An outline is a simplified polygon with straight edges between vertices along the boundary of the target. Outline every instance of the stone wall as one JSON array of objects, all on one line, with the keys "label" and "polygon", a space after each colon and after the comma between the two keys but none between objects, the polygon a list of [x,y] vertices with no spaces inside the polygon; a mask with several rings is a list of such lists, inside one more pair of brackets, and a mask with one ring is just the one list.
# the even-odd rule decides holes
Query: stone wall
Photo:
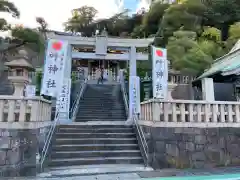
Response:
[{"label": "stone wall", "polygon": [[152,167],[156,169],[163,168],[206,168],[224,166],[240,165],[240,128],[180,128],[156,127],[152,127],[142,126],[145,133],[148,144],[149,150],[149,163]]},{"label": "stone wall", "polygon": [[39,161],[38,154],[40,154],[43,148],[44,144],[44,140],[48,131],[48,126],[43,128],[33,129],[0,129],[0,177],[7,176],[15,177],[22,176],[35,175],[38,169]]}]

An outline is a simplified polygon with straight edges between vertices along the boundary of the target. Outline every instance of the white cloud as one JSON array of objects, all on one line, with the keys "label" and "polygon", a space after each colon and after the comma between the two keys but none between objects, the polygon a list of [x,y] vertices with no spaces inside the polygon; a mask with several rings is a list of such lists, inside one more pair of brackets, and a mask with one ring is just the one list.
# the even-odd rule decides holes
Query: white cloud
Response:
[{"label": "white cloud", "polygon": [[137,11],[141,10],[143,8],[147,10],[148,10],[152,1],[153,0],[140,0],[137,6]]},{"label": "white cloud", "polygon": [[22,24],[28,27],[36,27],[37,23],[35,22],[35,18],[39,16],[44,18],[49,24],[49,29],[56,30],[64,30],[62,25],[71,15],[71,9],[78,8],[84,5],[92,6],[96,8],[99,12],[98,17],[102,18],[111,16],[116,13],[118,9],[115,3],[115,0],[59,0],[11,0],[18,8],[21,14],[20,19],[16,20],[9,15],[4,14],[0,14],[0,16],[6,18],[10,23],[15,24]]}]

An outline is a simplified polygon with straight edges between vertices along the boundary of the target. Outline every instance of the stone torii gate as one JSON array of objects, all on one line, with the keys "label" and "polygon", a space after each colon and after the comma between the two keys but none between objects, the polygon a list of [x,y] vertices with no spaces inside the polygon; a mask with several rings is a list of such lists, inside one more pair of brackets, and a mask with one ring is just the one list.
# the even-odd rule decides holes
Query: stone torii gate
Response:
[{"label": "stone torii gate", "polygon": [[[67,44],[66,49],[67,55],[65,59],[64,78],[71,79],[71,75],[72,59],[85,59],[89,60],[93,59],[102,60],[116,60],[125,61],[129,64],[129,68],[130,76],[137,76],[136,69],[136,60],[148,60],[148,54],[138,53],[136,48],[141,48],[148,47],[151,42],[153,42],[153,38],[145,39],[130,39],[116,38],[108,37],[106,34],[94,37],[89,37],[91,38],[86,37],[74,36],[67,34],[63,34],[55,32],[48,33],[48,39],[53,40],[60,41]],[[77,52],[73,51],[73,46],[81,46],[79,47],[89,46],[94,48],[96,52]],[[127,53],[121,54],[111,54],[107,51],[109,47],[116,47],[128,49]]]}]

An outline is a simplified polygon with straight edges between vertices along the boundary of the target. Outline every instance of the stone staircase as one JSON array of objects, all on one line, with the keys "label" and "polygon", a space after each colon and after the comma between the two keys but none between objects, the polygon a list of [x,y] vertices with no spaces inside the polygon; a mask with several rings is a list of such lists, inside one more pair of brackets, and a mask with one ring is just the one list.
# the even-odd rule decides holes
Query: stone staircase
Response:
[{"label": "stone staircase", "polygon": [[120,85],[119,84],[113,85],[99,85],[89,84],[86,88],[85,92],[81,101],[80,100],[79,109],[76,118],[76,122],[98,121],[112,121],[110,122],[117,121],[124,121],[127,119],[124,104]]},{"label": "stone staircase", "polygon": [[143,160],[137,143],[136,137],[131,127],[127,127],[123,125],[63,125],[59,127],[59,130],[56,135],[56,139],[52,147],[51,160],[50,166],[62,166],[85,165],[110,164],[143,164]]},{"label": "stone staircase", "polygon": [[120,85],[87,85],[83,98],[80,104],[76,120],[77,122],[67,125],[62,125],[58,126],[52,146],[50,167],[67,166],[88,165],[111,164],[130,164],[143,165],[143,161],[134,131],[133,127],[125,126],[126,117],[123,100],[120,88]]}]

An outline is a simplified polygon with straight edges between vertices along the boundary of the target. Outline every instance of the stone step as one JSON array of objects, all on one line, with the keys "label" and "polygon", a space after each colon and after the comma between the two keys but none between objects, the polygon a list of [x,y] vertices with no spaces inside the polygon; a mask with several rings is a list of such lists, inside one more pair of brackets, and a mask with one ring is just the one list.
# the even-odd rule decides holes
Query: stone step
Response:
[{"label": "stone step", "polygon": [[100,118],[95,118],[95,119],[88,117],[90,118],[80,118],[82,117],[78,118],[78,117],[74,120],[77,122],[92,122],[90,121],[95,122],[93,121],[106,122],[104,121],[109,122],[110,121],[115,122],[120,121],[124,122],[128,119],[126,118],[118,119],[120,118],[116,119],[118,118],[113,119],[111,118],[112,119]]},{"label": "stone step", "polygon": [[84,125],[76,123],[72,123],[72,124],[59,125],[56,127],[61,128],[70,128],[85,129],[107,129],[109,130],[114,129],[118,129],[118,128],[122,129],[126,129],[130,130],[134,127],[133,126],[129,126],[124,124],[92,124]]},{"label": "stone step", "polygon": [[98,96],[94,95],[96,96],[92,95],[86,96],[82,96],[81,100],[94,100],[105,101],[106,99],[104,98],[107,98],[109,100],[114,100],[118,98],[118,99],[122,99],[119,97],[121,97],[118,93],[116,97],[116,95],[105,95],[101,96],[101,95]]},{"label": "stone step", "polygon": [[110,102],[96,102],[98,101],[89,102],[85,101],[87,102],[82,101],[81,100],[79,104],[83,106],[79,106],[81,107],[84,106],[89,107],[87,106],[95,107],[104,106],[104,107],[108,106],[113,107],[111,106],[121,107],[125,107],[123,101],[122,103]]},{"label": "stone step", "polygon": [[135,134],[133,133],[72,133],[68,132],[70,133],[56,133],[56,138],[60,138],[64,137],[69,138],[76,138],[74,137],[81,138],[96,138],[94,137],[105,138],[134,138],[135,136]]},{"label": "stone step", "polygon": [[86,165],[103,164],[141,164],[143,163],[143,159],[140,157],[105,157],[101,158],[84,158],[66,159],[58,159],[52,160],[49,166],[67,166],[82,165]]},{"label": "stone step", "polygon": [[106,111],[108,112],[112,110],[113,111],[123,111],[125,110],[125,106],[123,105],[107,105],[103,104],[105,105],[97,104],[79,104],[79,109],[77,110],[85,110],[87,111],[94,110],[94,112],[91,112],[95,114],[98,112],[95,112],[95,110],[99,112],[99,111],[106,112]]},{"label": "stone step", "polygon": [[124,115],[125,114],[98,114],[90,115],[92,114],[81,112],[83,113],[79,112],[81,113],[76,115],[77,119],[87,119],[85,118],[89,119],[87,118],[94,119],[98,119],[113,120],[117,119],[122,120],[126,120],[126,119]]},{"label": "stone step", "polygon": [[[94,113],[96,114],[101,113],[106,113],[110,114],[112,113],[117,114],[115,113],[120,114],[126,114],[124,109],[94,109]],[[86,113],[90,113],[92,114],[93,112],[91,108],[85,108],[81,107],[80,106],[79,111]],[[114,112],[109,112],[112,111]]]},{"label": "stone step", "polygon": [[62,145],[53,145],[52,150],[55,151],[89,151],[97,151],[118,150],[139,150],[139,148],[137,144],[120,144],[122,145],[116,144],[64,144]]},{"label": "stone step", "polygon": [[134,127],[132,126],[127,126],[122,124],[118,125],[120,124],[109,124],[111,125],[107,124],[106,126],[106,124],[90,125],[81,125],[73,123],[74,124],[63,125],[59,125],[56,127],[61,128],[67,128],[82,129],[92,129],[96,130],[101,129],[101,130],[104,129],[109,130],[114,129],[118,129],[120,128],[121,130],[124,129],[130,130]]},{"label": "stone step", "polygon": [[87,112],[81,111],[83,112],[79,112],[76,116],[77,118],[81,118],[85,119],[83,118],[99,119],[110,119],[109,121],[117,119],[125,119],[126,121],[126,114],[122,113],[118,113],[114,114],[114,113],[112,114],[108,113],[108,114],[101,113],[94,115],[92,115],[88,112]]},{"label": "stone step", "polygon": [[[138,180],[141,178],[136,174],[140,172],[152,171],[154,169],[147,167],[146,167],[142,164],[127,164],[129,165],[123,164],[108,164],[106,165],[86,165],[62,167],[56,167],[48,168],[49,171],[38,174],[37,177],[46,178],[50,180],[60,180],[59,178],[62,177],[61,180],[67,177],[69,177],[68,180],[73,180],[73,178],[77,180],[79,179],[88,180],[131,180],[135,179],[134,176],[126,176],[126,174],[132,173],[137,175],[137,176],[136,180]],[[53,179],[48,178],[53,177]]]},{"label": "stone step", "polygon": [[129,133],[133,132],[133,129],[131,128],[99,128],[93,129],[95,128],[88,128],[86,125],[86,128],[75,126],[77,127],[70,127],[62,128],[58,128],[57,132],[62,133],[66,132],[67,133],[71,132],[72,133],[81,133],[79,132],[84,133],[91,133],[95,132],[96,134],[96,132],[101,133]]},{"label": "stone step", "polygon": [[54,143],[57,145],[62,144],[96,144],[110,144],[112,143],[121,145],[122,144],[132,144],[137,143],[137,142],[136,138],[68,138],[64,137],[66,138],[57,138]]},{"label": "stone step", "polygon": [[[79,106],[78,110],[81,111],[81,110],[84,111],[82,110],[87,111],[92,111],[91,114],[92,113],[97,114],[98,112],[102,112],[117,111],[122,111],[120,112],[124,111],[123,112],[125,111],[125,106],[121,105],[116,105],[118,106],[113,105],[109,106],[95,105],[93,104],[89,105],[83,104]],[[93,110],[95,111],[93,112],[92,109]]]},{"label": "stone step", "polygon": [[120,108],[125,107],[124,103],[119,103],[113,102],[109,103],[108,101],[108,103],[102,102],[98,102],[94,101],[92,102],[80,102],[79,104],[80,106],[78,107],[98,107],[102,108],[100,107],[111,108],[117,108],[115,107]]},{"label": "stone step", "polygon": [[139,150],[120,150],[102,151],[77,151],[73,150],[75,151],[56,151],[52,153],[51,158],[54,159],[65,159],[82,158],[89,158],[97,157],[95,158],[104,157],[102,158],[111,157],[141,157],[141,154]]},{"label": "stone step", "polygon": [[94,104],[95,105],[99,105],[97,104],[102,105],[109,105],[113,106],[111,105],[118,106],[124,106],[124,100],[123,102],[116,100],[106,100],[102,101],[96,100],[80,100],[79,104],[84,105],[82,104],[90,105]]},{"label": "stone step", "polygon": [[121,106],[123,107],[106,106],[108,107],[104,106],[92,106],[94,105],[90,106],[81,106],[81,104],[78,110],[79,111],[84,111],[88,112],[91,111],[91,114],[96,114],[102,112],[106,113],[106,112],[111,114],[112,113],[111,111],[121,112],[125,112],[125,107]]},{"label": "stone step", "polygon": [[98,119],[87,118],[83,119],[85,118],[78,118],[74,120],[77,122],[109,122],[110,121],[115,122],[122,121],[120,122],[124,122],[128,119],[127,118],[123,119],[106,119],[102,118]]},{"label": "stone step", "polygon": [[84,95],[83,94],[82,99],[87,98],[98,98],[102,99],[106,98],[108,99],[112,97],[112,98],[115,97],[117,96],[115,95],[119,95],[119,92],[115,93],[112,92],[108,93],[96,92],[86,91]]}]

